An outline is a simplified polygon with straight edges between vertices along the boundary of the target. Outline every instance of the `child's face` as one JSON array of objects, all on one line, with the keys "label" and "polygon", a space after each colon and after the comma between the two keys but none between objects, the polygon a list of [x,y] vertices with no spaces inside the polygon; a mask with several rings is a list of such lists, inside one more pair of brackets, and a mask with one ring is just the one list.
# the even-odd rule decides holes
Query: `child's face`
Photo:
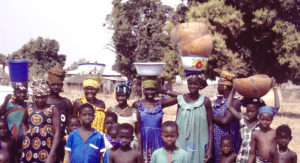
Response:
[{"label": "child's face", "polygon": [[232,142],[233,141],[224,139],[221,143],[221,150],[224,155],[227,155],[231,154],[232,150]]},{"label": "child's face", "polygon": [[270,114],[263,113],[261,115],[260,113],[259,119],[260,127],[263,129],[268,129],[269,128],[271,123],[273,119],[272,116],[268,115]]},{"label": "child's face", "polygon": [[256,105],[254,104],[248,104],[246,107],[246,111],[245,115],[248,119],[250,121],[257,119],[258,113],[258,109]]},{"label": "child's face", "polygon": [[188,88],[189,92],[193,94],[198,93],[201,87],[201,86],[198,80],[196,79],[190,79],[186,82],[188,83]]},{"label": "child's face", "polygon": [[119,104],[123,104],[127,103],[128,95],[129,94],[121,93],[116,93],[116,99]]},{"label": "child's face", "polygon": [[112,124],[117,123],[113,117],[109,116],[105,118],[105,123],[104,121],[105,125],[104,123],[106,129],[108,130],[106,131],[109,131],[112,125]]},{"label": "child's face", "polygon": [[0,155],[0,163],[8,163],[9,161],[9,157],[10,159],[9,153],[5,151],[6,152],[1,152]]},{"label": "child's face", "polygon": [[46,105],[47,100],[48,96],[47,95],[45,96],[34,96],[34,103],[38,106],[42,107]]},{"label": "child's face", "polygon": [[4,122],[0,122],[0,137],[6,137],[8,134],[8,127],[6,123]]},{"label": "child's face", "polygon": [[85,95],[87,100],[93,100],[97,94],[99,90],[100,89],[93,88],[95,87],[88,86],[86,87],[84,87],[84,93]]},{"label": "child's face", "polygon": [[79,117],[81,122],[83,126],[90,126],[92,122],[94,119],[94,111],[90,108],[83,108],[80,113]]},{"label": "child's face", "polygon": [[276,137],[276,143],[277,143],[279,147],[287,147],[289,143],[292,138],[291,135],[286,134],[288,133],[282,132],[277,136]]},{"label": "child's face", "polygon": [[26,100],[27,98],[27,89],[25,90],[18,90],[14,91],[14,95],[17,100],[22,101]]},{"label": "child's face", "polygon": [[174,147],[175,145],[175,143],[178,137],[178,134],[176,128],[172,126],[165,126],[162,130],[162,131],[161,135],[164,143],[166,147]]},{"label": "child's face", "polygon": [[157,89],[155,88],[145,88],[144,91],[145,98],[151,99],[155,98],[155,97],[157,93]]},{"label": "child's face", "polygon": [[121,129],[118,134],[118,135],[117,139],[122,142],[121,147],[129,147],[132,140],[133,140],[133,136],[130,132],[129,130],[125,129]]},{"label": "child's face", "polygon": [[119,145],[117,142],[118,127],[118,124],[116,123],[114,123],[111,127],[109,131],[109,133],[108,133],[111,138],[111,144],[114,146]]},{"label": "child's face", "polygon": [[51,93],[60,93],[63,87],[63,83],[50,83],[48,84],[50,89]]},{"label": "child's face", "polygon": [[68,128],[68,132],[70,133],[81,126],[80,121],[78,118],[72,118],[72,120],[71,118],[67,127]]}]

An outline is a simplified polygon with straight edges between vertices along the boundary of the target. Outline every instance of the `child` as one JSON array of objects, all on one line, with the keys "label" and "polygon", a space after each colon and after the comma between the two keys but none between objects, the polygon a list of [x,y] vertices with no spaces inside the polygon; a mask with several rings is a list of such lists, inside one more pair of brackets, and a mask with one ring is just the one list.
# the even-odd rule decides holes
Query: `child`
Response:
[{"label": "child", "polygon": [[16,161],[14,160],[17,153],[16,146],[16,142],[15,140],[10,133],[8,127],[6,119],[2,118],[0,118],[0,149],[9,153],[10,153],[10,157],[9,160],[13,163]]},{"label": "child", "polygon": [[20,125],[24,114],[24,112],[27,107],[27,102],[24,101],[27,99],[27,83],[24,83],[16,82],[11,84],[14,90],[13,92],[13,96],[9,94],[9,95],[6,96],[5,100],[0,109],[0,116],[5,115],[8,125],[9,130],[18,144],[18,148],[21,149],[22,147],[22,141],[23,137],[21,127]]},{"label": "child", "polygon": [[110,128],[112,125],[112,124],[117,123],[118,123],[118,117],[116,113],[112,112],[106,112],[104,123],[105,129],[107,134],[109,132]]},{"label": "child", "polygon": [[127,104],[127,101],[130,96],[131,92],[131,82],[127,81],[125,82],[123,81],[119,83],[116,88],[116,99],[118,103],[118,105],[110,109],[118,115],[118,123],[127,123],[131,124],[134,128],[135,129],[134,136],[134,140],[133,140],[131,145],[133,148],[137,148],[138,146],[138,144],[136,136],[136,130],[137,118],[136,109],[132,107]]},{"label": "child", "polygon": [[103,153],[99,151],[104,148],[104,140],[102,135],[94,129],[91,126],[92,123],[95,117],[95,111],[93,106],[89,104],[84,104],[79,107],[79,118],[81,122],[82,126],[79,128],[74,130],[69,136],[65,150],[66,150],[66,154],[69,156],[69,160],[66,162],[80,162],[99,163],[101,159]]},{"label": "child", "polygon": [[237,155],[236,153],[232,152],[233,150],[233,142],[231,137],[229,136],[223,136],[221,139],[221,151],[219,155],[220,159],[220,163],[234,163],[236,161]]},{"label": "child", "polygon": [[178,148],[175,144],[179,134],[178,133],[178,125],[173,121],[167,121],[162,124],[162,130],[161,135],[164,142],[165,146],[159,149],[155,150],[151,157],[151,163],[187,163],[189,162],[188,158],[188,154],[185,150]]},{"label": "child", "polygon": [[256,159],[256,163],[270,162],[269,161],[269,154],[271,149],[275,149],[276,148],[276,144],[275,137],[276,137],[275,130],[270,127],[273,117],[277,112],[277,109],[273,107],[268,106],[264,106],[259,108],[259,118],[260,130],[256,131],[253,132],[251,138],[251,149],[249,157],[248,163],[253,163]]},{"label": "child", "polygon": [[124,123],[123,124],[119,124],[118,129],[118,135],[117,137],[118,141],[121,141],[121,145],[117,150],[113,151],[111,151],[109,158],[109,163],[142,163],[142,157],[141,153],[136,150],[131,148],[130,144],[133,139],[133,128],[130,124]]},{"label": "child", "polygon": [[45,80],[37,80],[32,83],[31,87],[33,92],[33,104],[29,105],[24,114],[21,125],[24,137],[23,141],[23,145],[21,162],[54,162],[55,154],[61,138],[60,133],[60,115],[58,111],[54,105],[49,106],[46,102],[49,94],[49,88]]},{"label": "child", "polygon": [[83,82],[84,95],[85,96],[75,100],[74,105],[74,115],[78,115],[78,109],[80,106],[81,105],[87,103],[91,104],[94,108],[95,112],[95,118],[93,122],[91,127],[95,129],[100,132],[104,132],[104,124],[105,114],[107,111],[107,109],[105,109],[105,103],[101,100],[96,98],[96,96],[99,91],[100,87],[100,83],[101,79],[97,78],[86,78]]},{"label": "child", "polygon": [[177,96],[178,103],[178,107],[176,123],[178,124],[179,130],[179,136],[176,142],[176,146],[183,149],[188,152],[188,157],[190,162],[201,163],[209,161],[212,155],[213,141],[212,111],[211,102],[205,95],[199,94],[199,91],[207,86],[206,78],[203,74],[201,75],[191,75],[187,77],[189,93],[187,94]]},{"label": "child", "polygon": [[11,162],[10,161],[10,156],[9,152],[8,152],[5,150],[0,149],[0,163],[13,163]]},{"label": "child", "polygon": [[[64,136],[64,142],[66,143],[68,139],[70,133],[73,132],[73,131],[81,126],[80,121],[78,117],[73,115],[69,115],[71,116],[68,116],[67,125],[67,135]],[[70,156],[64,155],[64,163],[66,163],[69,158],[68,157]]]},{"label": "child", "polygon": [[111,152],[111,151],[115,151],[119,148],[121,144],[120,141],[117,140],[118,128],[118,123],[113,123],[115,124],[112,124],[110,129],[108,133],[109,137],[109,141],[112,146],[112,148],[111,149],[107,149],[104,155],[104,161],[102,162],[106,163],[109,163],[109,156]]},{"label": "child", "polygon": [[276,138],[277,148],[271,150],[269,155],[270,163],[296,163],[297,161],[297,154],[289,149],[288,146],[288,145],[292,138],[291,131],[291,129],[286,125],[282,125],[276,128]]},{"label": "child", "polygon": [[150,162],[151,156],[155,150],[164,146],[163,141],[161,137],[161,127],[163,115],[164,114],[162,109],[169,106],[173,105],[177,103],[177,98],[164,98],[157,101],[155,98],[158,92],[157,85],[157,81],[153,79],[143,79],[142,84],[144,89],[143,91],[145,98],[141,100],[134,102],[133,107],[138,109],[138,113],[137,117],[138,121],[138,126],[136,127],[137,131],[138,140],[145,162]]}]

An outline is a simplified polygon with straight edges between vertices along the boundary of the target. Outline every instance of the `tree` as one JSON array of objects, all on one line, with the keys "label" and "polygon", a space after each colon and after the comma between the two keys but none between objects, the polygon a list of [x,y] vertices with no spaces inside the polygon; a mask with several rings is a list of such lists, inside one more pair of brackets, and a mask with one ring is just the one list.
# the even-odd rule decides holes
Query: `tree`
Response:
[{"label": "tree", "polygon": [[209,61],[207,73],[212,79],[217,75],[216,71],[220,69],[226,69],[235,72],[241,76],[248,76],[253,74],[262,73],[275,77],[278,83],[285,82],[290,79],[295,83],[300,83],[300,18],[300,0],[267,0],[269,1],[259,0],[255,1],[251,0],[188,0],[188,10],[179,13],[184,14],[184,22],[197,21],[205,23],[209,26],[213,39],[214,48]]},{"label": "tree", "polygon": [[29,64],[29,76],[40,77],[44,75],[50,68],[57,67],[61,68],[65,65],[66,57],[66,56],[62,54],[58,54],[59,48],[59,44],[56,40],[39,37],[36,40],[32,39],[27,43],[23,45],[23,47],[15,52],[8,56],[8,58],[12,60],[27,59],[30,61]]},{"label": "tree", "polygon": [[[128,77],[131,80],[137,77],[135,68],[133,65],[134,62],[161,61],[165,58],[165,53],[171,51],[170,38],[167,32],[163,29],[166,24],[168,17],[172,12],[171,8],[165,5],[164,6],[160,0],[127,0],[125,3],[120,0],[113,0],[113,9],[111,14],[107,16],[107,20],[110,29],[114,31],[112,42],[110,46],[117,55],[115,64],[113,65],[113,69]],[[170,67],[168,71],[173,71]],[[177,75],[177,72],[173,73]]]}]

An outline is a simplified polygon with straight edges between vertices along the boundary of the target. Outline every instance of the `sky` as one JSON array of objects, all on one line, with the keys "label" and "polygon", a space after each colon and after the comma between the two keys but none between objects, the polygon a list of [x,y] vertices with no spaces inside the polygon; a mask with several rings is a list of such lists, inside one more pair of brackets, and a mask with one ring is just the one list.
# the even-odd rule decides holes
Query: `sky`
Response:
[{"label": "sky", "polygon": [[[70,66],[74,62],[82,58],[92,62],[105,63],[109,69],[115,61],[115,56],[113,52],[106,48],[106,44],[110,42],[113,32],[102,26],[105,21],[106,15],[110,13],[112,9],[111,0],[0,0],[0,53],[7,55],[12,53],[20,48],[31,39],[35,39],[39,36],[46,38],[54,39],[60,43],[60,49],[59,54],[67,54],[66,67]],[[182,1],[180,0],[162,0],[163,3],[175,7]]]}]

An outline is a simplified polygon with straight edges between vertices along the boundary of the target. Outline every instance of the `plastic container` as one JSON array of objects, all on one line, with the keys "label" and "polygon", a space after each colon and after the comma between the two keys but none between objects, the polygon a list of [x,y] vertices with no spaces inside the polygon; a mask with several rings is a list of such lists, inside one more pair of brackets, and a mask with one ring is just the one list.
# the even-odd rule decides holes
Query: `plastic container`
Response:
[{"label": "plastic container", "polygon": [[134,63],[135,66],[137,71],[138,75],[143,76],[157,76],[161,74],[163,70],[163,68],[165,64],[164,62],[147,62],[143,63]]},{"label": "plastic container", "polygon": [[105,64],[91,63],[86,63],[84,64],[80,64],[78,65],[78,69],[81,75],[88,75],[95,76],[99,76],[103,75],[104,70],[106,65]]},{"label": "plastic container", "polygon": [[13,82],[27,82],[28,80],[28,69],[29,61],[27,60],[9,60],[8,63],[9,69],[9,73],[10,81]]},{"label": "plastic container", "polygon": [[207,57],[191,56],[181,56],[181,61],[182,59],[183,66],[185,70],[200,71],[204,71],[202,70],[206,69],[207,64],[208,60],[208,58]]}]

